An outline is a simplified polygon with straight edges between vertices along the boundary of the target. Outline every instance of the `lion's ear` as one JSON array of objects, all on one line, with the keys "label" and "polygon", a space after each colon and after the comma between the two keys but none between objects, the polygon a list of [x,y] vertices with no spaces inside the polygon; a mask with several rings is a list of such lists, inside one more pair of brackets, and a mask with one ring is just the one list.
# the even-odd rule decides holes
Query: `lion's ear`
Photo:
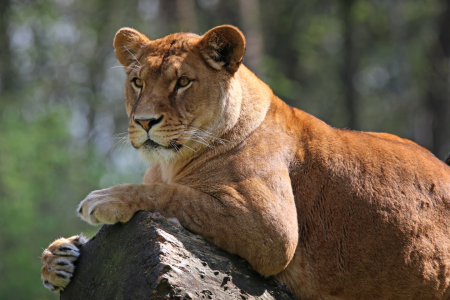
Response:
[{"label": "lion's ear", "polygon": [[115,37],[114,42],[115,53],[117,58],[122,65],[127,66],[137,59],[138,54],[140,50],[150,43],[150,41],[147,37],[136,30],[129,28],[122,28],[117,32]]},{"label": "lion's ear", "polygon": [[208,31],[199,42],[200,52],[209,65],[218,70],[224,68],[232,74],[237,71],[242,60],[245,50],[245,37],[239,29],[233,26],[227,25],[222,25],[214,28]]}]

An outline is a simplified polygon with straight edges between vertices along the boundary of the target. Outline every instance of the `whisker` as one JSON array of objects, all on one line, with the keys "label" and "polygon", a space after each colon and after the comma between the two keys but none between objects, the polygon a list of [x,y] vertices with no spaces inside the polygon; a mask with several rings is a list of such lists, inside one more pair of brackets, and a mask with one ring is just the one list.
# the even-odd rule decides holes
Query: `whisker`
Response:
[{"label": "whisker", "polygon": [[195,134],[191,137],[197,138],[197,140],[202,140],[204,143],[209,145],[210,144],[209,142],[211,141],[209,141],[201,136],[200,136],[196,134]]},{"label": "whisker", "polygon": [[170,144],[175,150],[178,154],[179,152],[183,157],[183,154],[174,142],[171,141]]},{"label": "whisker", "polygon": [[210,144],[207,140],[202,137],[197,135],[195,131],[193,132],[184,132],[180,135],[182,136],[186,134],[191,134],[190,140],[200,143],[210,148],[210,149],[214,149],[215,147]]},{"label": "whisker", "polygon": [[128,140],[128,136],[124,136],[124,137],[117,138],[117,142],[112,146],[109,152],[110,155],[114,149],[119,146],[120,147],[124,146]]},{"label": "whisker", "polygon": [[214,146],[211,145],[200,140],[199,140],[192,138],[190,139],[193,141],[195,141],[208,147],[211,149],[214,149]]},{"label": "whisker", "polygon": [[125,136],[121,137],[117,137],[113,138],[118,142],[116,143],[124,143],[128,141],[128,136]]},{"label": "whisker", "polygon": [[[186,137],[193,141],[197,142],[210,148],[210,149],[214,149],[215,148],[211,143],[217,142],[221,144],[221,145],[225,145],[226,142],[230,142],[228,140],[216,137],[209,132],[195,127],[195,126],[190,125],[186,124],[180,124],[184,126],[185,126],[186,129],[181,132],[179,136],[182,137]],[[186,135],[190,135],[189,137]]]},{"label": "whisker", "polygon": [[187,148],[195,152],[197,152],[197,151],[184,144],[180,144]]},{"label": "whisker", "polygon": [[125,46],[124,47],[128,52],[129,54],[133,56],[133,57],[139,65],[140,67],[141,65],[140,63],[135,56],[130,52],[132,51],[128,51],[130,50]]},{"label": "whisker", "polygon": [[122,66],[115,66],[110,68],[126,68],[131,69],[137,71],[139,71],[140,68],[136,67]]},{"label": "whisker", "polygon": [[196,132],[200,132],[205,136],[213,138],[217,141],[223,144],[226,142],[231,142],[228,140],[216,137],[209,132],[205,130],[203,130],[194,126],[186,124],[181,124],[189,128],[185,131],[191,131],[192,133]]},{"label": "whisker", "polygon": [[114,146],[118,144],[122,143],[128,140],[128,138],[126,137],[122,137],[120,138],[115,138],[116,141]]},{"label": "whisker", "polygon": [[128,136],[128,132],[122,132],[124,133],[119,133],[114,135],[114,137],[119,137]]},{"label": "whisker", "polygon": [[219,138],[214,136],[210,133],[206,131],[200,130],[201,129],[197,130],[202,133],[204,135],[208,137],[210,137],[216,140],[217,141],[222,142],[220,143],[224,144],[224,142],[231,142],[225,139]]},{"label": "whisker", "polygon": [[201,139],[202,140],[207,143],[208,143],[208,140],[213,139],[213,141],[211,142],[213,142],[217,141],[223,145],[224,145],[224,143],[222,140],[221,142],[219,138],[216,138],[212,136],[207,136],[203,134],[200,132],[196,132],[192,135],[194,136]]}]

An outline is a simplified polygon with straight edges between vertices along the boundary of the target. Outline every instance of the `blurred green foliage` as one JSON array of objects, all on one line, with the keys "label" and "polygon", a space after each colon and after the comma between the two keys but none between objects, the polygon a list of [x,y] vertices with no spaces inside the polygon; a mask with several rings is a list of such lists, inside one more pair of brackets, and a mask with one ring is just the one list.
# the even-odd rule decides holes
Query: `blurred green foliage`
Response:
[{"label": "blurred green foliage", "polygon": [[97,188],[102,167],[91,153],[93,149],[71,150],[71,139],[65,123],[68,111],[61,107],[53,107],[51,111],[28,122],[21,117],[18,104],[10,105],[3,112],[1,120],[0,146],[0,250],[1,254],[0,265],[0,299],[37,299],[37,295],[42,294],[42,286],[37,275],[41,264],[39,258],[45,244],[60,235],[71,235],[80,231],[93,232],[75,218],[75,204],[92,189]]},{"label": "blurred green foliage", "polygon": [[91,237],[99,228],[88,226],[76,217],[75,207],[90,191],[121,183],[139,183],[146,167],[126,142],[114,136],[127,130],[122,88],[124,73],[115,58],[112,46],[114,34],[119,28],[127,26],[136,28],[153,39],[178,31],[202,33],[215,26],[229,23],[237,26],[246,34],[248,48],[243,62],[272,87],[275,93],[291,105],[298,107],[337,127],[349,127],[353,129],[390,132],[415,141],[432,151],[442,160],[450,149],[450,35],[450,2],[442,0],[393,1],[345,0],[336,1],[202,0],[0,0],[0,149],[0,299],[55,299],[59,297],[44,289],[40,281],[40,252],[55,238],[84,232]]}]

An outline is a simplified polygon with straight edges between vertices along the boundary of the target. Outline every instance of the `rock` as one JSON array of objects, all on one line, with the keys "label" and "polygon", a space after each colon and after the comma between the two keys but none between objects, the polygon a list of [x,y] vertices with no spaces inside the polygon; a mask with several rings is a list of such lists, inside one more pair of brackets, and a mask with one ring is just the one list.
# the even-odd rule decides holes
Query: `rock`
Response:
[{"label": "rock", "polygon": [[72,281],[61,295],[62,300],[82,299],[195,299],[294,299],[291,292],[273,278],[264,278],[254,271],[246,261],[238,256],[227,253],[202,238],[167,220],[159,214],[141,211],[136,214],[128,223],[103,226],[95,236],[83,246]]}]

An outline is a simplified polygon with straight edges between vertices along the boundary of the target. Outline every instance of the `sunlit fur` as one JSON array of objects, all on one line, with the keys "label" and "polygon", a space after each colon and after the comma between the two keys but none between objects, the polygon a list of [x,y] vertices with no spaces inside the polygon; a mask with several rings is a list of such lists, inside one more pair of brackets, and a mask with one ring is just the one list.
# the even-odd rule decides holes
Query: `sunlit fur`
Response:
[{"label": "sunlit fur", "polygon": [[[273,275],[291,289],[297,298],[307,300],[366,299],[450,299],[450,167],[413,142],[385,133],[374,133],[335,129],[303,111],[290,107],[273,94],[272,90],[241,63],[245,48],[245,39],[237,27],[221,26],[208,31],[204,36],[180,33],[152,41],[134,29],[124,28],[117,33],[114,44],[117,57],[127,73],[125,85],[126,106],[129,119],[128,139],[150,164],[142,184],[123,184],[90,193],[78,206],[78,216],[92,224],[111,224],[128,221],[137,210],[149,210],[179,220],[181,225],[205,238],[225,250],[245,258],[257,272],[265,276]],[[185,75],[192,81],[183,88],[177,88],[177,80]],[[43,282],[57,280],[54,272],[43,274]],[[140,124],[134,120],[153,120],[148,136],[144,129],[151,126],[145,122]],[[63,288],[68,279],[55,285]]]}]

